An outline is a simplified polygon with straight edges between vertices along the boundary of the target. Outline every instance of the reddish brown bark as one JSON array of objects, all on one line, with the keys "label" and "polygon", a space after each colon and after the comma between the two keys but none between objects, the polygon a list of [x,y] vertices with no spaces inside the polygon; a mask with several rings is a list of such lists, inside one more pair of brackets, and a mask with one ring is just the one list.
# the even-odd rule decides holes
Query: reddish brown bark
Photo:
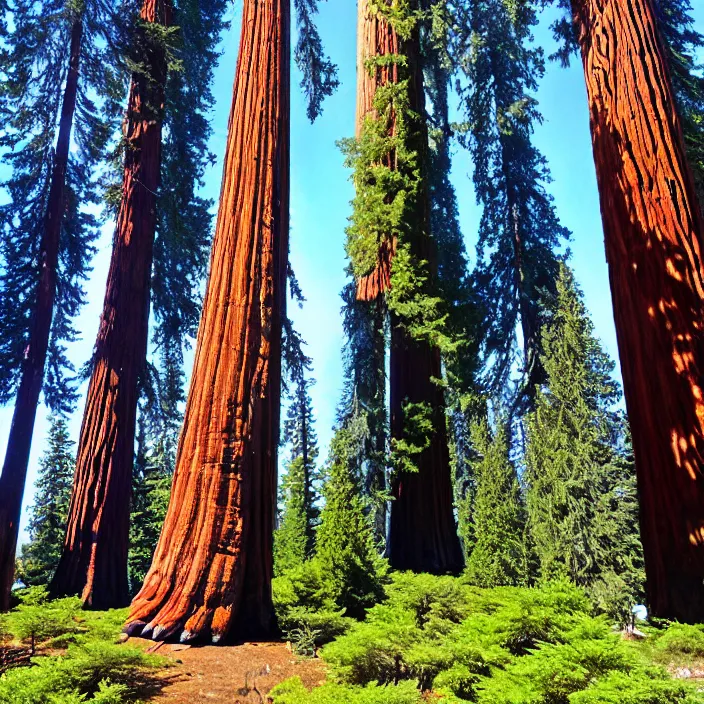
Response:
[{"label": "reddish brown bark", "polygon": [[[126,143],[121,203],[118,215],[102,316],[94,353],[93,365],[77,453],[76,467],[64,549],[50,589],[55,595],[80,594],[85,606],[103,609],[123,606],[129,603],[127,568],[130,502],[139,378],[146,362],[152,257],[156,223],[156,193],[160,180],[162,119],[167,63],[164,46],[154,42],[145,42],[144,71],[133,74],[128,102],[125,139]],[[142,21],[170,26],[172,12],[170,4],[162,0],[145,0],[141,12]]]},{"label": "reddish brown bark", "polygon": [[28,346],[26,350],[0,482],[0,611],[8,610],[11,590],[14,579],[14,566],[20,516],[36,412],[43,383],[56,289],[58,256],[64,205],[64,194],[72,125],[75,112],[83,28],[82,19],[78,18],[72,25],[68,72],[64,92],[44,225],[39,252],[40,267],[36,302]]},{"label": "reddish brown bark", "polygon": [[641,530],[645,556],[649,605],[655,615],[689,621],[704,621],[704,398],[701,379],[704,372],[702,238],[704,234],[665,60],[650,0],[573,0],[573,13],[582,54],[589,101],[592,135],[625,395],[633,437],[641,508]]},{"label": "reddish brown bark", "polygon": [[180,440],[170,504],[154,559],[141,590],[133,602],[126,631],[154,639],[221,640],[270,635],[275,625],[271,595],[273,527],[276,485],[281,373],[281,322],[285,312],[286,266],[288,252],[289,136],[289,0],[245,0],[221,196],[208,281],[184,423]]},{"label": "reddish brown bark", "polygon": [[[452,487],[443,391],[433,380],[442,377],[440,352],[426,342],[412,339],[396,316],[391,314],[390,386],[391,438],[401,440],[405,435],[404,405],[408,403],[425,404],[431,408],[434,428],[429,447],[416,457],[417,472],[397,472],[392,481],[392,497],[388,553],[393,568],[436,573],[459,572],[463,566],[463,557],[454,519]],[[419,57],[418,34],[401,43],[394,30],[381,16],[370,12],[368,4],[362,0],[358,4],[358,69],[357,130],[358,136],[365,116],[373,112],[373,100],[377,87],[391,81],[399,81],[397,64],[376,68],[371,75],[365,65],[369,56],[402,53],[407,58],[410,75],[410,106],[420,115],[424,115],[423,80]],[[378,264],[372,273],[358,281],[357,296],[359,300],[372,300],[390,288],[393,258],[397,242],[391,238],[380,241]],[[435,259],[430,240],[429,205],[426,193],[419,204],[412,250],[418,259],[433,263]],[[421,129],[413,140],[423,163],[427,164],[427,134]],[[390,155],[388,165],[394,169],[395,157]]]},{"label": "reddish brown bark", "polygon": [[392,480],[391,492],[392,496],[388,550],[389,563],[396,569],[439,574],[460,572],[463,567],[463,557],[454,518],[450,462],[447,440],[445,410],[443,391],[432,379],[441,379],[440,351],[424,342],[413,341],[392,314],[391,321],[390,397],[391,415],[391,437],[400,439],[404,437],[404,420],[403,407],[405,402],[428,404],[432,410],[434,430],[429,447],[416,458],[417,472],[396,472]]},{"label": "reddish brown bark", "polygon": [[[377,88],[390,82],[394,83],[398,82],[398,68],[396,64],[374,67],[371,71],[366,62],[376,56],[392,55],[400,53],[400,43],[395,31],[383,17],[376,13],[370,12],[368,0],[358,0],[357,57],[356,136],[359,138],[365,117],[375,114],[373,103]],[[396,247],[396,239],[382,239],[379,243],[379,251],[375,270],[357,280],[357,299],[363,301],[372,301],[390,287],[391,273],[391,265]],[[394,168],[394,158],[393,154],[388,157],[387,166]]]}]

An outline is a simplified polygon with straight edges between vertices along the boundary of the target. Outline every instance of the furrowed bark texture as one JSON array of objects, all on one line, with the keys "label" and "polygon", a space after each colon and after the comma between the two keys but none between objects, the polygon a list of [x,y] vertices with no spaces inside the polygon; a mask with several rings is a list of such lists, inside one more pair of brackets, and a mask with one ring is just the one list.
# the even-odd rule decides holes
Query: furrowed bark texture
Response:
[{"label": "furrowed bark texture", "polygon": [[[434,428],[429,447],[416,458],[417,472],[397,472],[393,479],[388,556],[393,568],[436,573],[459,572],[463,566],[463,558],[454,520],[453,497],[443,392],[433,380],[442,377],[440,352],[425,342],[412,339],[396,316],[391,314],[390,394],[391,437],[400,440],[405,436],[404,407],[406,402],[428,404],[432,410]],[[419,42],[417,34],[401,44],[392,27],[381,17],[370,12],[365,0],[360,0],[358,6],[358,86],[357,117],[358,133],[365,115],[373,111],[373,99],[377,87],[389,81],[398,81],[397,67],[379,68],[371,77],[365,67],[367,57],[402,52],[407,58],[411,76],[410,101],[412,109],[423,116],[423,80],[419,57]],[[391,281],[391,267],[397,242],[388,240],[380,243],[379,262],[374,272],[359,282],[357,295],[360,300],[371,300],[389,289]],[[420,203],[413,252],[421,260],[435,262],[429,235],[429,202],[426,194]],[[422,162],[427,164],[427,135],[422,130],[416,139]],[[389,165],[393,168],[392,154]]]},{"label": "furrowed bark texture", "polygon": [[591,126],[624,388],[633,439],[641,507],[641,529],[646,565],[648,601],[653,615],[688,621],[704,621],[704,396],[701,389],[704,370],[703,324],[702,217],[698,208],[661,43],[658,39],[651,0],[573,0],[573,14],[581,48],[589,101]]},{"label": "furrowed bark texture", "polygon": [[[93,370],[89,386],[77,453],[76,466],[64,548],[51,588],[54,595],[80,594],[85,606],[101,609],[120,607],[129,604],[127,565],[130,503],[138,390],[138,381],[146,363],[152,257],[156,223],[156,194],[160,179],[162,118],[167,68],[166,50],[163,44],[146,41],[143,62],[146,69],[132,76],[126,119],[126,144],[122,191],[102,316],[94,353]],[[141,10],[141,21],[170,26],[172,7],[163,0],[145,0]]]},{"label": "furrowed bark texture", "polygon": [[223,179],[209,278],[198,337],[195,362],[180,441],[169,508],[150,571],[141,590],[133,602],[126,631],[154,639],[209,640],[214,642],[245,637],[267,637],[275,628],[271,593],[273,533],[276,486],[281,374],[281,322],[284,314],[288,247],[289,95],[289,0],[245,0]]},{"label": "furrowed bark texture", "polygon": [[18,535],[20,515],[35,419],[44,376],[44,371],[50,335],[56,289],[58,257],[63,214],[65,183],[71,132],[75,110],[83,29],[82,21],[80,17],[72,24],[69,54],[69,64],[64,92],[44,225],[40,245],[37,295],[29,342],[26,350],[0,482],[0,611],[8,610],[14,575],[15,553]]}]

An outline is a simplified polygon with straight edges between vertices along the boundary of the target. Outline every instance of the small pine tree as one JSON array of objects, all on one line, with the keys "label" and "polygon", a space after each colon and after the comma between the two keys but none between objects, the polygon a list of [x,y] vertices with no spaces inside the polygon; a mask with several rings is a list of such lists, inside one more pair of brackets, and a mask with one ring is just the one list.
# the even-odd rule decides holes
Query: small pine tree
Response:
[{"label": "small pine tree", "polygon": [[504,426],[500,425],[492,438],[487,420],[474,424],[472,431],[473,445],[481,458],[474,464],[477,483],[473,514],[474,545],[467,563],[467,572],[471,581],[478,586],[491,587],[523,584],[527,579],[524,540],[526,518],[516,471],[509,458],[508,436]]},{"label": "small pine tree", "polygon": [[315,382],[305,378],[305,367],[297,374],[296,387],[284,424],[283,440],[291,446],[291,456],[280,492],[283,508],[280,524],[274,536],[274,568],[277,575],[305,561],[313,553],[315,538],[315,528],[319,516],[317,484],[320,477],[315,463],[319,453],[314,423],[314,418],[309,389]]},{"label": "small pine tree", "polygon": [[633,467],[623,450],[625,427],[621,416],[612,409],[619,398],[619,390],[611,375],[614,366],[594,336],[592,325],[571,271],[562,264],[558,279],[553,321],[544,327],[542,336],[543,362],[547,375],[547,385],[536,395],[536,407],[527,419],[526,477],[529,524],[543,578],[565,576],[590,589],[613,582],[616,575],[622,577],[622,587],[631,591],[624,597],[631,601],[638,595],[642,578],[642,559],[635,508]]},{"label": "small pine tree", "polygon": [[323,490],[325,502],[317,535],[315,559],[321,564],[322,572],[329,578],[332,595],[340,608],[345,608],[347,615],[359,618],[383,596],[383,586],[387,569],[385,562],[378,552],[375,542],[373,525],[368,515],[366,501],[362,496],[357,473],[357,461],[366,431],[365,418],[357,416],[352,418],[336,431],[331,444],[328,474]]},{"label": "small pine tree", "polygon": [[16,572],[17,578],[27,586],[43,585],[48,584],[60,557],[68,512],[74,468],[73,446],[74,442],[70,440],[66,420],[60,416],[52,417],[49,433],[47,450],[40,461],[40,469],[36,484],[35,502],[31,510],[29,525],[30,542],[22,546]]},{"label": "small pine tree", "polygon": [[286,473],[283,479],[281,489],[284,505],[280,523],[274,535],[274,571],[276,576],[280,576],[285,572],[302,564],[310,555],[307,537],[307,531],[309,522],[305,502],[305,498],[303,458],[299,456],[289,462]]}]

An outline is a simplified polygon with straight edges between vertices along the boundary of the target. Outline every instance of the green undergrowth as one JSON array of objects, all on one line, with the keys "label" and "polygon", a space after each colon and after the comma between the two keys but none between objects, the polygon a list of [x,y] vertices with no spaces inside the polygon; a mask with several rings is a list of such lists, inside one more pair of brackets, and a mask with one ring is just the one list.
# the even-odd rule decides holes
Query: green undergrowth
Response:
[{"label": "green undergrowth", "polygon": [[127,613],[126,609],[98,612],[82,611],[79,598],[68,598],[49,601],[43,588],[33,588],[20,593],[20,604],[10,612],[0,617],[0,644],[34,648],[35,654],[30,665],[11,669],[0,676],[0,704],[122,704],[147,700],[158,691],[161,681],[153,675],[168,663],[162,658],[147,654],[138,648],[117,643]]},{"label": "green undergrowth", "polygon": [[269,693],[275,704],[324,704],[335,702],[378,704],[434,701],[451,703],[474,702],[481,704],[594,704],[601,702],[636,704],[704,703],[704,685],[671,678],[669,670],[704,656],[704,627],[674,624],[660,628],[645,628],[649,636],[641,641],[625,640],[607,617],[594,614],[592,605],[583,591],[564,581],[537,588],[507,588],[479,589],[458,578],[396,573],[386,589],[386,599],[369,610],[364,621],[344,621],[345,630],[318,651],[329,667],[328,682],[309,693],[297,679],[284,682]]}]

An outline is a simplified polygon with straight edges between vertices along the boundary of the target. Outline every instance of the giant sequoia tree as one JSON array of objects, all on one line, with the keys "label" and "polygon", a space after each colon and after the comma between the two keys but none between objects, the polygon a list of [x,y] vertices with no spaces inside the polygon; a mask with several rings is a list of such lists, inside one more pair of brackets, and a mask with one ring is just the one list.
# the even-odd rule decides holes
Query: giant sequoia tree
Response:
[{"label": "giant sequoia tree", "polygon": [[156,219],[156,201],[161,165],[161,135],[167,68],[167,51],[164,34],[148,30],[148,24],[168,28],[172,20],[172,8],[168,0],[145,0],[140,13],[141,27],[138,33],[140,67],[133,73],[126,116],[123,183],[103,312],[92,364],[92,372],[76,459],[76,471],[64,551],[51,587],[55,595],[80,593],[84,604],[97,608],[110,608],[126,605],[129,601],[127,566],[130,498],[139,376],[144,366],[147,346],[151,269]]},{"label": "giant sequoia tree", "polygon": [[[82,284],[87,272],[98,222],[81,207],[96,201],[95,170],[111,131],[110,118],[114,115],[120,83],[114,51],[118,33],[111,3],[97,0],[84,2],[16,2],[11,11],[12,30],[4,41],[2,141],[12,173],[6,185],[11,199],[0,208],[2,235],[0,245],[0,402],[6,402],[15,394],[15,408],[0,483],[0,610],[7,608],[12,584],[19,518],[36,413],[41,391],[50,407],[66,412],[76,397],[65,375],[73,370],[65,355],[64,342],[76,338],[71,322],[84,300]],[[49,361],[46,383],[44,374],[48,357]],[[72,142],[78,148],[71,154]]]},{"label": "giant sequoia tree", "polygon": [[704,231],[668,71],[666,55],[658,33],[652,0],[572,0],[572,11],[586,78],[592,135],[623,380],[635,454],[641,509],[641,527],[650,607],[655,615],[690,621],[704,621],[704,393],[701,380],[704,358],[701,342],[703,319],[704,279],[701,263]]},{"label": "giant sequoia tree", "polygon": [[154,639],[178,638],[184,641],[200,638],[218,642],[229,634],[271,634],[274,624],[271,590],[272,564],[271,553],[276,487],[276,451],[278,440],[282,316],[285,312],[288,243],[289,9],[287,1],[245,2],[224,169],[224,177],[208,282],[184,424],[178,452],[171,500],[154,559],[141,590],[133,602],[127,630]]},{"label": "giant sequoia tree", "polygon": [[396,466],[391,489],[393,495],[388,550],[390,562],[395,568],[443,573],[461,570],[462,556],[452,510],[452,490],[443,393],[438,383],[441,378],[441,346],[453,347],[444,329],[440,298],[434,292],[436,260],[430,237],[430,218],[427,188],[428,148],[424,117],[423,77],[421,68],[419,30],[410,5],[403,5],[398,12],[360,2],[358,6],[358,46],[357,139],[350,147],[350,163],[355,169],[356,200],[348,234],[348,249],[357,283],[357,299],[371,302],[384,295],[389,311],[391,334],[390,365],[390,412],[392,447]]}]

